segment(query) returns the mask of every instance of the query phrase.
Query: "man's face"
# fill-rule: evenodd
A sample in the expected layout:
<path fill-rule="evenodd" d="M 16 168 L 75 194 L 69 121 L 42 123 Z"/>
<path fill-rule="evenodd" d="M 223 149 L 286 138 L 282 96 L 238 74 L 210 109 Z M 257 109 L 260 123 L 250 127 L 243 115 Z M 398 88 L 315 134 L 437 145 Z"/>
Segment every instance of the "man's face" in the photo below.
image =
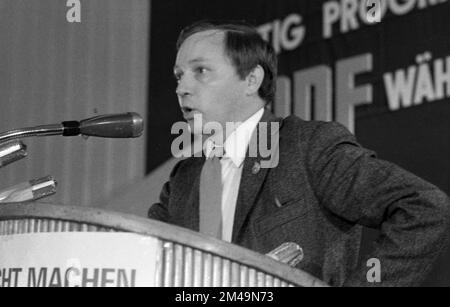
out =
<path fill-rule="evenodd" d="M 224 33 L 216 30 L 212 30 L 197 33 L 187 38 L 181 46 L 178 52 L 174 69 L 175 75 L 178 81 L 178 85 L 176 91 L 181 109 L 185 118 L 188 122 L 194 134 L 200 131 L 194 131 L 194 115 L 202 115 L 203 125 L 209 122 L 218 122 L 225 128 L 226 122 L 235 122 L 239 120 L 240 110 L 245 107 L 246 89 L 246 81 L 241 79 L 237 74 L 236 70 L 231 61 L 224 53 Z"/>

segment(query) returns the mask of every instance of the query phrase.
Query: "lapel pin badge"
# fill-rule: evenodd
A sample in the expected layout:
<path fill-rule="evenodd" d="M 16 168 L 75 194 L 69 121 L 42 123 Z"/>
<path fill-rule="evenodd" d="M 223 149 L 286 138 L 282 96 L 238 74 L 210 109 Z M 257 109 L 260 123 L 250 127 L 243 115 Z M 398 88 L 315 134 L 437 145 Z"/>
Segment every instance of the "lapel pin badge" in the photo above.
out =
<path fill-rule="evenodd" d="M 278 208 L 281 208 L 282 206 L 282 205 L 278 198 L 276 196 L 275 198 L 275 203 Z"/>
<path fill-rule="evenodd" d="M 252 168 L 252 173 L 255 175 L 259 173 L 261 168 L 261 167 L 260 163 L 256 162 L 255 162 Z"/>

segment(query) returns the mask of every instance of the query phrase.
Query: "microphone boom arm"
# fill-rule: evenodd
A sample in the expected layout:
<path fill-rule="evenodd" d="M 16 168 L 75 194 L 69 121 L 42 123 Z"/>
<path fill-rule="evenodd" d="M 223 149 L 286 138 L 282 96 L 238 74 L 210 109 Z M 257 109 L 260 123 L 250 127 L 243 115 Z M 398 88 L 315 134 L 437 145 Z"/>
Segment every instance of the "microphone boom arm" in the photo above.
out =
<path fill-rule="evenodd" d="M 14 130 L 9 131 L 0 134 L 0 143 L 12 140 L 19 139 L 27 137 L 42 136 L 46 136 L 63 135 L 64 131 L 64 126 L 61 124 L 54 124 L 52 125 L 45 125 L 34 127 L 25 128 Z"/>

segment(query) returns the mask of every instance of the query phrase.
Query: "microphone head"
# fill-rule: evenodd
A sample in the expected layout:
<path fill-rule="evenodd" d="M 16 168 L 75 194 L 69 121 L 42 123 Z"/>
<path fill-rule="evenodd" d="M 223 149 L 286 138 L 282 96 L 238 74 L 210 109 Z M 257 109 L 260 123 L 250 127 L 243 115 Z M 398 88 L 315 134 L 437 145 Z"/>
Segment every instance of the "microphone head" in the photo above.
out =
<path fill-rule="evenodd" d="M 142 135 L 144 128 L 144 122 L 142 117 L 138 114 L 133 112 L 110 115 L 104 115 L 95 117 L 81 121 L 79 125 L 79 131 L 81 135 L 109 138 L 136 138 Z"/>
<path fill-rule="evenodd" d="M 131 112 L 129 114 L 131 117 L 132 127 L 132 138 L 136 138 L 142 136 L 144 129 L 144 122 L 143 118 L 137 113 Z"/>

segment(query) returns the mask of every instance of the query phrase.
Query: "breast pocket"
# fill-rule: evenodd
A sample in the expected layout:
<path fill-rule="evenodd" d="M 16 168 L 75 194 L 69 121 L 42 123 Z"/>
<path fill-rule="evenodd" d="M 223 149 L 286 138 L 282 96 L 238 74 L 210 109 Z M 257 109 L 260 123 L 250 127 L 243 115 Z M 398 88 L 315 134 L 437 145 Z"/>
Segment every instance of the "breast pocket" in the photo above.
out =
<path fill-rule="evenodd" d="M 256 219 L 254 224 L 256 235 L 261 236 L 275 231 L 284 237 L 290 237 L 290 235 L 294 235 L 299 233 L 304 225 L 302 221 L 307 218 L 308 208 L 306 207 L 303 199 L 295 199 L 282 204 L 281 208 L 278 208 L 271 213 Z"/>

